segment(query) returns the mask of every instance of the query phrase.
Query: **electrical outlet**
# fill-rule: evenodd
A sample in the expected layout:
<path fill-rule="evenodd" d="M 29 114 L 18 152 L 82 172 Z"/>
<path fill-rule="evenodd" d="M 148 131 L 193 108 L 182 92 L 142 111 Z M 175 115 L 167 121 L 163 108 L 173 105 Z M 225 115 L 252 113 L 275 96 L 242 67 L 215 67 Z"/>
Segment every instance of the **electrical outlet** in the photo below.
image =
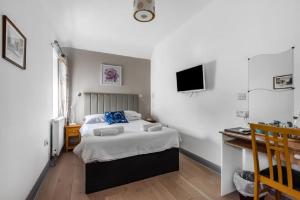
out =
<path fill-rule="evenodd" d="M 237 117 L 242 118 L 248 118 L 249 116 L 249 112 L 247 111 L 237 111 L 236 114 Z"/>
<path fill-rule="evenodd" d="M 245 93 L 238 93 L 237 99 L 240 100 L 247 100 L 247 94 Z"/>

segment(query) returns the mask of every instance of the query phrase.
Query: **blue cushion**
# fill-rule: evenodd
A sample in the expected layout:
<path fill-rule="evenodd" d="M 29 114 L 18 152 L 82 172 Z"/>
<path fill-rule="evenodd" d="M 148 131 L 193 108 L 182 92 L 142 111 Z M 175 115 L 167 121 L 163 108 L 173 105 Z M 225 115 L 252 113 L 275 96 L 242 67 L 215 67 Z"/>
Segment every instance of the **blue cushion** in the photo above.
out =
<path fill-rule="evenodd" d="M 125 116 L 124 111 L 117 111 L 115 112 L 105 112 L 104 116 L 105 120 L 105 122 L 109 124 L 122 123 L 128 123 L 128 122 Z"/>

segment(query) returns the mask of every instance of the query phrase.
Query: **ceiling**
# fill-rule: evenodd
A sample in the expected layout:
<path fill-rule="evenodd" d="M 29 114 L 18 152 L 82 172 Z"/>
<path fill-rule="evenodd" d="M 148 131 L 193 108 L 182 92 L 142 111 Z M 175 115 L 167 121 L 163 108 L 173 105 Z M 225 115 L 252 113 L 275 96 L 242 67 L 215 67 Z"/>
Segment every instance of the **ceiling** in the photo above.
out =
<path fill-rule="evenodd" d="M 198 12 L 212 0 L 156 0 L 156 17 L 153 22 L 143 23 L 135 21 L 133 17 L 133 0 L 51 0 L 46 4 L 52 19 L 55 19 L 55 27 L 58 39 L 63 46 L 65 46 L 88 50 L 142 58 L 151 58 L 152 51 L 155 45 L 164 39 L 168 35 L 176 30 L 190 18 Z"/>

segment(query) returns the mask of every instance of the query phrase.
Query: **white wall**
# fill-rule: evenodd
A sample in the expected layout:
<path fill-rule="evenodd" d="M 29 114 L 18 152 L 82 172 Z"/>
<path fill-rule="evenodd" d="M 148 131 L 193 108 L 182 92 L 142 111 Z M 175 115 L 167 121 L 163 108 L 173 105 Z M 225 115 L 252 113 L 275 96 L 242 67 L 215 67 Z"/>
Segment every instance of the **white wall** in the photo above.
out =
<path fill-rule="evenodd" d="M 116 55 L 70 48 L 64 48 L 63 51 L 68 55 L 68 61 L 71 73 L 71 88 L 72 106 L 75 101 L 77 92 L 89 92 L 112 93 L 142 94 L 144 97 L 139 99 L 139 112 L 142 113 L 143 117 L 149 117 L 151 108 L 150 107 L 150 60 Z M 108 64 L 118 65 L 122 67 L 122 86 L 105 86 L 101 85 L 101 63 Z M 75 107 L 76 113 L 76 121 L 81 122 L 84 117 L 84 97 L 82 96 L 77 102 Z"/>
<path fill-rule="evenodd" d="M 273 91 L 273 77 L 282 75 L 293 74 L 294 72 L 294 50 L 290 48 L 288 51 L 281 52 L 276 54 L 259 55 L 254 57 L 250 59 L 248 68 L 249 78 L 249 90 L 251 91 L 248 96 L 249 110 L 249 122 L 271 122 L 274 120 L 278 120 L 283 122 L 292 121 L 294 110 L 294 90 L 277 90 L 272 92 L 264 90 L 259 90 L 261 88 Z"/>
<path fill-rule="evenodd" d="M 50 120 L 52 116 L 52 49 L 50 44 L 53 39 L 52 30 L 45 16 L 42 1 L 36 0 L 28 0 L 24 1 L 16 0 L 0 0 L 0 15 L 5 14 L 17 25 L 27 38 L 27 70 L 21 70 L 0 57 L 0 159 L 0 199 L 7 200 L 21 200 L 25 199 L 48 161 L 49 155 L 49 146 L 44 146 L 44 138 L 49 141 L 50 131 Z M 0 31 L 1 37 L 2 39 L 2 31 Z M 2 40 L 0 45 L 2 48 Z"/>
<path fill-rule="evenodd" d="M 237 92 L 247 92 L 248 84 L 248 65 L 247 58 L 264 53 L 279 53 L 295 45 L 295 59 L 296 87 L 300 84 L 297 78 L 300 74 L 299 68 L 300 62 L 300 28 L 299 24 L 300 14 L 300 2 L 296 0 L 219 0 L 215 0 L 164 41 L 157 45 L 152 56 L 151 76 L 152 104 L 152 114 L 161 121 L 179 129 L 183 137 L 182 147 L 220 166 L 221 160 L 221 135 L 217 132 L 225 128 L 240 125 L 245 125 L 243 121 L 235 116 L 237 110 L 247 109 L 247 101 L 237 102 Z M 176 79 L 175 72 L 202 63 L 210 63 L 208 67 L 208 90 L 197 94 L 192 97 L 186 94 L 176 93 Z M 299 89 L 296 89 L 295 94 L 296 98 L 295 103 L 300 101 Z M 300 105 L 295 105 L 296 112 L 300 109 Z"/>

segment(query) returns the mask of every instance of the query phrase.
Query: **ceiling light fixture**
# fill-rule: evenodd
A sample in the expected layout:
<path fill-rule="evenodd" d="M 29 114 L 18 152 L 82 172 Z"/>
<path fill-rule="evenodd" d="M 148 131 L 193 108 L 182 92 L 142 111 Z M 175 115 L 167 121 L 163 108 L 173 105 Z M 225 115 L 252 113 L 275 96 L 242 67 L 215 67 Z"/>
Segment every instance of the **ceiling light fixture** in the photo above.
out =
<path fill-rule="evenodd" d="M 134 0 L 134 17 L 137 21 L 142 22 L 148 22 L 152 21 L 155 17 L 155 0 Z"/>

